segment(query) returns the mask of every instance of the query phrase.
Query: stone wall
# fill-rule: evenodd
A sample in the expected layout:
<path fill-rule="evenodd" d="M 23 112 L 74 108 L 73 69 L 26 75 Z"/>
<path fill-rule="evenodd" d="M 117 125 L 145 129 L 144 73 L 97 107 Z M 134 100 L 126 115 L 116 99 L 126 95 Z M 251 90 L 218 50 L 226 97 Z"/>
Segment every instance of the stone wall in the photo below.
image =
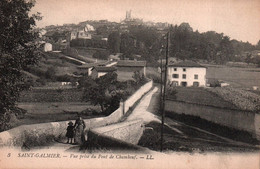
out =
<path fill-rule="evenodd" d="M 127 112 L 134 104 L 139 99 L 147 92 L 151 89 L 153 85 L 153 81 L 150 81 L 148 82 L 144 85 L 142 86 L 132 95 L 124 102 L 124 112 Z"/>
<path fill-rule="evenodd" d="M 36 146 L 40 145 L 45 143 L 54 139 L 61 139 L 65 138 L 66 130 L 69 121 L 61 121 L 63 122 L 58 122 L 44 123 L 28 125 L 23 125 L 0 133 L 0 147 L 5 146 L 17 146 L 19 147 L 24 145 L 25 144 L 33 143 Z M 84 121 L 86 125 L 86 130 L 111 124 L 115 123 L 119 121 L 123 115 L 122 110 L 118 109 L 113 113 L 110 116 L 99 118 L 88 119 L 84 120 Z M 51 140 L 47 140 L 46 138 L 52 139 Z"/>
<path fill-rule="evenodd" d="M 97 135 L 98 136 L 100 135 L 114 138 L 128 143 L 134 144 L 136 145 L 141 137 L 143 133 L 144 128 L 142 119 L 137 120 L 129 121 L 128 121 L 111 125 L 93 129 L 91 131 Z"/>
<path fill-rule="evenodd" d="M 214 123 L 240 130 L 246 131 L 252 134 L 259 140 L 260 140 L 260 114 L 252 112 L 222 108 L 197 104 L 188 103 L 180 101 L 168 100 L 166 100 L 165 106 L 165 110 L 169 112 L 173 112 L 179 114 L 184 114 L 196 116 Z"/>
<path fill-rule="evenodd" d="M 69 121 L 63 121 L 61 122 L 44 123 L 29 125 L 24 125 L 5 131 L 0 133 L 0 147 L 5 146 L 22 146 L 27 143 L 34 143 L 39 145 L 43 145 L 47 141 L 55 139 L 60 139 L 65 137 L 66 129 Z M 107 117 L 88 119 L 84 120 L 86 125 L 86 130 L 117 123 L 120 121 L 126 111 L 129 107 L 133 106 L 138 99 L 139 99 L 147 92 L 152 88 L 152 80 L 144 85 L 137 91 L 131 97 L 124 102 L 127 104 L 120 103 L 120 107 L 115 111 Z"/>

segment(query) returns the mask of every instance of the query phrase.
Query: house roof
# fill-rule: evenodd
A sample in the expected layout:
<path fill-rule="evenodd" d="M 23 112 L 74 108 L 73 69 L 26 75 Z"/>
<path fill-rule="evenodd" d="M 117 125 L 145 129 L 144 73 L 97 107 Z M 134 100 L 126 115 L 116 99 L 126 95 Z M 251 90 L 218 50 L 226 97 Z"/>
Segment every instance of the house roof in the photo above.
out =
<path fill-rule="evenodd" d="M 169 66 L 172 67 L 206 67 L 204 66 L 203 66 L 195 62 L 191 61 L 182 61 L 180 62 L 170 63 Z"/>
<path fill-rule="evenodd" d="M 116 71 L 116 68 L 114 67 L 108 67 L 102 66 L 99 66 L 95 67 L 91 70 L 95 70 L 94 69 L 98 72 L 111 72 Z"/>
<path fill-rule="evenodd" d="M 106 60 L 106 62 L 102 62 L 92 63 L 84 64 L 80 66 L 79 66 L 76 68 L 82 69 L 86 69 L 91 68 L 97 66 L 105 66 L 107 62 Z"/>
<path fill-rule="evenodd" d="M 113 54 L 109 55 L 109 59 L 118 59 L 119 60 L 121 55 L 123 54 L 121 53 L 115 53 L 117 54 Z"/>
<path fill-rule="evenodd" d="M 130 60 L 119 60 L 117 64 L 118 67 L 145 67 L 146 65 L 146 61 L 142 61 Z"/>

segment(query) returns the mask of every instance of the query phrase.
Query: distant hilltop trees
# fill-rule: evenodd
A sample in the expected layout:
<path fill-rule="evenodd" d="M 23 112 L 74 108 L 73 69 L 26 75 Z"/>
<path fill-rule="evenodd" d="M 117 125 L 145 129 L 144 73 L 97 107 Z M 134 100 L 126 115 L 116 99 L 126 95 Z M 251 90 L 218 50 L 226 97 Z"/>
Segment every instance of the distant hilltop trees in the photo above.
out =
<path fill-rule="evenodd" d="M 114 22 L 110 22 L 106 20 L 94 21 L 85 21 L 78 24 L 65 24 L 62 26 L 55 26 L 53 25 L 46 27 L 47 35 L 49 31 L 55 35 L 59 34 L 54 32 L 68 32 L 64 34 L 71 36 L 70 37 L 68 45 L 75 47 L 79 46 L 82 47 L 90 47 L 107 49 L 111 53 L 122 53 L 122 56 L 131 59 L 135 55 L 141 55 L 140 59 L 145 60 L 149 63 L 156 63 L 160 56 L 164 55 L 166 43 L 165 35 L 170 28 L 171 38 L 170 56 L 184 60 L 186 59 L 197 60 L 195 59 L 205 60 L 212 63 L 223 64 L 229 61 L 253 63 L 259 64 L 259 56 L 254 54 L 258 50 L 260 50 L 260 40 L 257 45 L 253 45 L 248 42 L 244 42 L 232 39 L 222 33 L 218 33 L 214 31 L 210 31 L 201 33 L 193 30 L 189 23 L 183 23 L 169 28 L 168 23 L 163 23 L 145 22 L 140 19 L 131 17 L 131 11 L 127 11 L 126 18 L 119 23 Z M 59 37 L 61 36 L 54 36 L 55 41 Z"/>

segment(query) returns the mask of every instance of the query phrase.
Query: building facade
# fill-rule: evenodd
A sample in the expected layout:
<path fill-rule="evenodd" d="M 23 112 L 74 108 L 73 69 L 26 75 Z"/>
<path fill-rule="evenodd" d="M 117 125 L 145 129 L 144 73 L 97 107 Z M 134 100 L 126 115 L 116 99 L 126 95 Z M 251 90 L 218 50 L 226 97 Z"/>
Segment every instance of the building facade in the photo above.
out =
<path fill-rule="evenodd" d="M 114 67 L 107 67 L 103 66 L 100 66 L 92 68 L 92 72 L 90 76 L 94 79 L 98 78 L 107 74 L 108 73 L 116 72 L 116 68 Z"/>
<path fill-rule="evenodd" d="M 190 87 L 192 86 L 197 87 L 202 87 L 206 86 L 206 67 L 202 66 L 199 64 L 194 62 L 188 61 L 181 61 L 183 62 L 174 63 L 169 65 L 168 70 L 168 81 L 169 81 L 171 85 L 177 86 Z"/>
<path fill-rule="evenodd" d="M 116 66 L 118 71 L 123 72 L 132 72 L 132 73 L 136 71 L 140 71 L 140 73 L 143 73 L 146 77 L 146 61 L 142 61 L 130 60 L 119 60 Z"/>

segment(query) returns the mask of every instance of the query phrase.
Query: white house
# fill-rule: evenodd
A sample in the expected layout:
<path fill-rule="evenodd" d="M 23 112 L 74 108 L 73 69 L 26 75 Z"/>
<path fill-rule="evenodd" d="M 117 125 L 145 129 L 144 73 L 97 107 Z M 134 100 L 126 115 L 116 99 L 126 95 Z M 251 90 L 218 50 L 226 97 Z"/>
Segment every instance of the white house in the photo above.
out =
<path fill-rule="evenodd" d="M 52 44 L 48 43 L 45 43 L 44 46 L 44 52 L 47 52 L 52 51 Z"/>
<path fill-rule="evenodd" d="M 77 31 L 72 31 L 70 35 L 70 40 L 77 39 L 78 33 Z"/>
<path fill-rule="evenodd" d="M 85 39 L 92 39 L 92 37 L 91 33 L 87 32 L 83 30 L 79 31 L 78 32 L 78 38 Z"/>
<path fill-rule="evenodd" d="M 84 29 L 85 32 L 95 31 L 95 29 L 92 25 L 86 24 L 86 25 Z"/>
<path fill-rule="evenodd" d="M 195 62 L 191 61 L 180 61 L 182 62 L 173 63 L 169 64 L 168 69 L 168 80 L 172 85 L 179 86 L 189 87 L 190 86 L 201 87 L 206 86 L 206 67 L 203 66 Z"/>

